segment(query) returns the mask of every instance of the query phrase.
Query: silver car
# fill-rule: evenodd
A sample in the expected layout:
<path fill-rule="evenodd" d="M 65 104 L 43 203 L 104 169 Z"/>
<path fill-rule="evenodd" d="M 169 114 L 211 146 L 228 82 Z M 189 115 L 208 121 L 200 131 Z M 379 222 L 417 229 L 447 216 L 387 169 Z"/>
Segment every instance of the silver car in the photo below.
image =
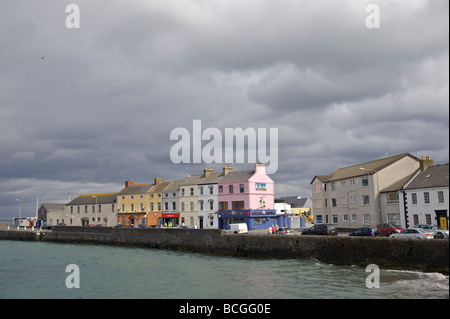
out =
<path fill-rule="evenodd" d="M 443 229 L 442 227 L 434 225 L 426 225 L 418 224 L 420 225 L 415 225 L 414 228 L 421 228 L 434 233 L 434 238 L 443 239 L 443 238 L 448 239 L 449 239 L 449 230 Z"/>
<path fill-rule="evenodd" d="M 411 228 L 407 229 L 402 231 L 403 232 L 393 234 L 388 237 L 393 238 L 410 238 L 429 239 L 433 239 L 434 237 L 434 232 L 431 232 L 427 230 L 420 228 Z"/>

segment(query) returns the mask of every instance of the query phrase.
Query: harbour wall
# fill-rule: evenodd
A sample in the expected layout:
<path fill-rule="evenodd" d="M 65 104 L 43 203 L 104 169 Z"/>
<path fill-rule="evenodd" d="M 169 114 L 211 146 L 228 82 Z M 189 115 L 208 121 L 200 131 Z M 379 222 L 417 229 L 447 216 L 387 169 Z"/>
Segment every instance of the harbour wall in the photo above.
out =
<path fill-rule="evenodd" d="M 448 275 L 449 263 L 449 240 L 429 240 L 386 238 L 374 238 L 339 236 L 334 236 L 260 235 L 248 234 L 238 235 L 226 234 L 221 230 L 165 229 L 144 229 L 95 227 L 55 226 L 52 231 L 46 232 L 16 231 L 0 231 L 0 239 L 72 243 L 115 245 L 166 249 L 241 257 L 264 258 L 314 258 L 321 262 L 339 265 L 350 265 L 365 266 L 369 264 L 375 264 L 381 268 L 388 269 L 419 270 L 429 272 L 440 272 Z"/>

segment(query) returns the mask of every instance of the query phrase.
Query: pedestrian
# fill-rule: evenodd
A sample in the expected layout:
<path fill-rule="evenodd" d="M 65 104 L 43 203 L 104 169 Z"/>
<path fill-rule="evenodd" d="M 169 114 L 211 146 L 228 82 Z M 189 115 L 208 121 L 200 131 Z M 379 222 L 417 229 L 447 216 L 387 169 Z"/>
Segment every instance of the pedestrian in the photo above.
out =
<path fill-rule="evenodd" d="M 276 229 L 274 224 L 272 227 L 272 233 L 275 234 L 276 234 Z"/>
<path fill-rule="evenodd" d="M 272 226 L 269 226 L 268 230 L 268 234 L 272 234 Z"/>

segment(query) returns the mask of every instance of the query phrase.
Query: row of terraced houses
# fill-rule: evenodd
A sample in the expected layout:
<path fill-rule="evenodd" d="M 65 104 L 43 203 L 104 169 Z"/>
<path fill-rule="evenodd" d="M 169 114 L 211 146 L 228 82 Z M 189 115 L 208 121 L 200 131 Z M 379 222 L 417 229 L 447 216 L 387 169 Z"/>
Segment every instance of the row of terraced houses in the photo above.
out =
<path fill-rule="evenodd" d="M 230 166 L 225 166 L 220 173 L 206 167 L 201 175 L 189 175 L 185 180 L 167 181 L 156 177 L 152 183 L 136 184 L 132 181 L 126 181 L 123 190 L 114 193 L 92 194 L 81 195 L 58 209 L 48 209 L 46 220 L 51 226 L 61 222 L 70 225 L 91 225 L 114 226 L 118 224 L 154 226 L 163 225 L 177 225 L 195 228 L 225 228 L 229 223 L 244 222 L 248 224 L 250 229 L 263 229 L 273 224 L 283 226 L 290 223 L 289 217 L 274 210 L 274 182 L 265 172 L 265 165 L 257 163 L 252 170 L 236 171 Z M 381 223 L 399 224 L 403 227 L 411 227 L 416 224 L 433 224 L 448 227 L 449 186 L 448 164 L 434 165 L 432 160 L 425 156 L 420 159 L 408 153 L 404 153 L 338 169 L 329 175 L 315 175 L 311 182 L 311 190 L 312 212 L 315 223 L 333 224 L 340 228 L 353 229 L 364 226 L 375 226 Z"/>

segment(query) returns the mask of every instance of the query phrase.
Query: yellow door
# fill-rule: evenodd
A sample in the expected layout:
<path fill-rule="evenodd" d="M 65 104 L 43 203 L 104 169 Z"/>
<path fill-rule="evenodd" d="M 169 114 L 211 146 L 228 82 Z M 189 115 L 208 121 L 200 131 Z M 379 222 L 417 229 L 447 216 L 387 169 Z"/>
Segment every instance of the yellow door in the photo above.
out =
<path fill-rule="evenodd" d="M 445 217 L 441 217 L 439 218 L 440 222 L 440 226 L 444 229 L 447 229 L 447 218 Z"/>

